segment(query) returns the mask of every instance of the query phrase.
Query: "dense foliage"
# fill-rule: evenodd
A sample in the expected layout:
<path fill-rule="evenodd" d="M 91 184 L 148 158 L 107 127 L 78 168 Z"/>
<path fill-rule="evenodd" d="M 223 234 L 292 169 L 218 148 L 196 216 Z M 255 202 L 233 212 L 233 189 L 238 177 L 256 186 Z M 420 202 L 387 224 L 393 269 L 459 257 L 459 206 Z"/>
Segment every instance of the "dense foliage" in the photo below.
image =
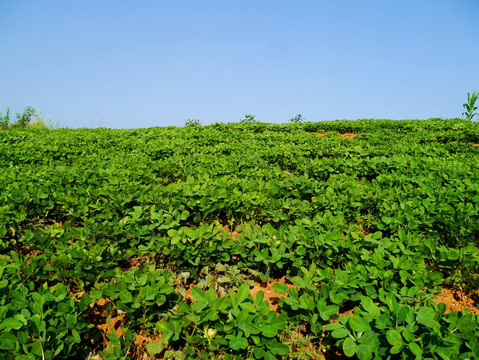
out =
<path fill-rule="evenodd" d="M 74 359 L 100 356 L 106 360 L 144 356 L 172 358 L 304 359 L 315 356 L 311 352 L 367 359 L 470 359 L 479 357 L 479 316 L 467 310 L 451 312 L 434 300 L 445 286 L 466 293 L 476 290 L 479 282 L 479 146 L 479 125 L 461 120 L 392 121 L 363 120 L 278 125 L 254 123 L 124 130 L 10 130 L 0 132 L 0 359 Z M 276 312 L 261 292 L 254 296 L 250 292 L 252 283 L 269 282 L 278 294 L 279 308 Z"/>

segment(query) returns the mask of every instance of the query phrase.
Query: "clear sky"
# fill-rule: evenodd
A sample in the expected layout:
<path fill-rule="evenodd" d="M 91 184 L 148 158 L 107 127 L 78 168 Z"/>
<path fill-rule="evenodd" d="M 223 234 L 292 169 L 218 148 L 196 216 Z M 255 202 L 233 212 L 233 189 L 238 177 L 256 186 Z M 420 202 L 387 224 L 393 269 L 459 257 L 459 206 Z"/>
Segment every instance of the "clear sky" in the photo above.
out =
<path fill-rule="evenodd" d="M 439 117 L 460 117 L 467 93 L 479 89 L 479 0 L 405 0 L 399 1 L 371 0 L 243 0 L 239 1 L 181 0 L 156 1 L 0 0 L 0 112 L 4 113 L 7 107 L 18 113 L 31 104 L 61 127 L 95 127 L 130 128 L 173 125 L 183 126 L 186 118 L 197 118 L 204 124 L 239 121 L 245 113 L 256 115 L 256 119 L 265 122 L 283 123 L 300 112 L 308 121 L 368 118 L 405 119 Z"/>

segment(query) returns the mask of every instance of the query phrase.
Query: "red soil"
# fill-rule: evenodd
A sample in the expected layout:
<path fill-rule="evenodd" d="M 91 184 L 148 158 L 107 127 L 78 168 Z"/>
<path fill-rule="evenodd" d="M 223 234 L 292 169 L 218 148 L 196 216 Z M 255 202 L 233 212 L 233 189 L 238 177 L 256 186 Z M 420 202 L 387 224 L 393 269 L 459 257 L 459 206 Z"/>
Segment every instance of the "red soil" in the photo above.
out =
<path fill-rule="evenodd" d="M 468 295 L 464 293 L 459 291 L 455 291 L 449 288 L 443 288 L 442 293 L 436 297 L 435 302 L 436 304 L 443 303 L 446 305 L 446 312 L 459 311 L 466 309 L 470 311 L 475 314 L 479 314 L 479 299 L 477 294 Z"/>

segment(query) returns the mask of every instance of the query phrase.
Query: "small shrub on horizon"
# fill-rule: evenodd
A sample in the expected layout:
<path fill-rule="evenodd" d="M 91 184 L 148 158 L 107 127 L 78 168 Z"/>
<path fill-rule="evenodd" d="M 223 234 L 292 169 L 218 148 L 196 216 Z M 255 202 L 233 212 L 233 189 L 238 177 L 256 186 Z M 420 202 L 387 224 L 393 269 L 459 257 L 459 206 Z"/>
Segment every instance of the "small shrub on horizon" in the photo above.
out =
<path fill-rule="evenodd" d="M 187 127 L 202 126 L 202 123 L 197 119 L 191 119 L 189 118 L 185 120 L 185 126 Z"/>
<path fill-rule="evenodd" d="M 37 112 L 33 107 L 29 106 L 27 106 L 22 114 L 18 113 L 16 115 L 16 122 L 12 125 L 15 127 L 26 128 L 37 114 Z"/>
<path fill-rule="evenodd" d="M 40 111 L 30 106 L 25 108 L 24 113 L 16 113 L 16 121 L 12 122 L 10 120 L 10 108 L 8 108 L 4 117 L 0 112 L 0 129 L 18 128 L 27 129 L 53 129 L 53 125 L 49 122 L 47 123 L 43 118 Z"/>
<path fill-rule="evenodd" d="M 297 114 L 297 115 L 289 120 L 289 123 L 294 123 L 298 124 L 303 122 L 305 119 L 301 114 Z"/>
<path fill-rule="evenodd" d="M 255 115 L 247 114 L 245 114 L 243 119 L 240 120 L 240 123 L 254 123 L 259 122 L 259 121 L 255 119 Z"/>

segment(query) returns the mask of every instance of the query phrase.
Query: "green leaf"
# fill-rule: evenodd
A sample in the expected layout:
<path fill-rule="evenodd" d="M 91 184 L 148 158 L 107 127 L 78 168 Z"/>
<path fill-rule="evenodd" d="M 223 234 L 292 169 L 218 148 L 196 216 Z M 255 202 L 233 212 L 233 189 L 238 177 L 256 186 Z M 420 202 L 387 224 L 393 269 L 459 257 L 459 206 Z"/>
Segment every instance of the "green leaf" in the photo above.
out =
<path fill-rule="evenodd" d="M 301 277 L 297 276 L 296 276 L 294 277 L 293 277 L 292 281 L 294 285 L 300 288 L 306 288 L 308 285 L 308 283 L 304 281 Z"/>
<path fill-rule="evenodd" d="M 216 303 L 216 308 L 221 311 L 225 311 L 230 305 L 230 301 L 229 297 L 224 296 L 219 298 L 218 299 Z"/>
<path fill-rule="evenodd" d="M 12 334 L 8 333 L 4 333 L 0 335 L 0 350 L 13 350 L 16 348 L 17 344 L 17 338 Z"/>
<path fill-rule="evenodd" d="M 195 286 L 191 288 L 191 294 L 194 300 L 195 300 L 198 302 L 207 304 L 209 303 L 208 298 L 205 292 L 198 287 L 196 286 Z"/>
<path fill-rule="evenodd" d="M 417 314 L 416 321 L 434 330 L 438 330 L 440 326 L 438 322 L 434 319 L 436 314 L 434 310 L 431 308 L 426 306 L 420 308 Z"/>
<path fill-rule="evenodd" d="M 417 360 L 423 359 L 422 358 L 422 350 L 417 343 L 412 342 L 408 344 L 408 346 L 411 352 L 415 355 Z"/>
<path fill-rule="evenodd" d="M 164 345 L 158 342 L 151 341 L 147 344 L 146 349 L 147 351 L 150 356 L 154 356 L 162 352 L 164 348 Z"/>
<path fill-rule="evenodd" d="M 344 354 L 348 357 L 353 357 L 356 352 L 357 346 L 353 339 L 352 339 L 349 337 L 348 337 L 344 340 L 343 345 L 343 350 Z"/>
<path fill-rule="evenodd" d="M 354 331 L 359 332 L 365 332 L 371 330 L 371 328 L 368 322 L 365 318 L 358 315 L 355 315 L 349 319 L 349 324 Z"/>
<path fill-rule="evenodd" d="M 186 220 L 188 218 L 189 214 L 190 213 L 186 210 L 185 210 L 183 211 L 182 212 L 180 218 L 180 220 Z"/>
<path fill-rule="evenodd" d="M 436 349 L 436 353 L 441 356 L 444 360 L 451 360 L 452 350 L 452 348 L 446 347 L 439 347 Z"/>
<path fill-rule="evenodd" d="M 177 322 L 166 322 L 160 321 L 156 323 L 156 328 L 158 332 L 162 334 L 161 341 L 162 344 L 167 344 L 170 339 L 174 338 L 179 336 L 180 326 L 181 325 Z"/>
<path fill-rule="evenodd" d="M 350 334 L 348 330 L 345 328 L 340 328 L 342 329 L 337 329 L 332 331 L 331 336 L 334 338 L 342 338 L 346 337 Z"/>
<path fill-rule="evenodd" d="M 132 302 L 133 298 L 131 293 L 129 291 L 125 290 L 121 290 L 119 296 L 120 294 L 120 298 L 121 302 L 126 303 L 124 304 Z"/>
<path fill-rule="evenodd" d="M 263 359 L 265 356 L 265 351 L 263 347 L 255 347 L 253 352 L 255 359 Z"/>
<path fill-rule="evenodd" d="M 462 345 L 463 341 L 462 337 L 460 333 L 453 333 L 455 334 L 450 334 L 445 337 L 444 340 L 446 343 L 455 345 L 459 347 Z"/>
<path fill-rule="evenodd" d="M 342 324 L 338 323 L 331 323 L 329 324 L 325 326 L 324 325 L 324 330 L 331 330 L 329 331 L 333 330 L 342 329 L 345 327 Z"/>
<path fill-rule="evenodd" d="M 287 293 L 287 287 L 285 283 L 274 283 L 273 285 L 273 289 L 276 293 L 280 294 L 284 294 Z"/>
<path fill-rule="evenodd" d="M 237 336 L 234 336 L 230 338 L 229 342 L 229 346 L 234 350 L 245 349 L 248 347 L 248 340 L 240 335 Z"/>
<path fill-rule="evenodd" d="M 421 289 L 417 286 L 412 286 L 414 287 L 409 288 L 408 293 L 408 297 L 414 297 L 420 290 Z"/>
<path fill-rule="evenodd" d="M 394 346 L 397 345 L 402 345 L 403 343 L 402 337 L 400 331 L 396 330 L 389 330 L 388 332 L 387 330 L 386 336 L 388 343 Z"/>
<path fill-rule="evenodd" d="M 469 331 L 474 330 L 477 325 L 474 320 L 474 318 L 472 314 L 466 314 L 461 317 L 457 325 L 457 328 L 462 331 Z"/>
<path fill-rule="evenodd" d="M 278 334 L 278 330 L 274 327 L 270 325 L 260 325 L 258 327 L 261 332 L 263 336 L 270 338 L 274 337 Z"/>
<path fill-rule="evenodd" d="M 369 344 L 359 344 L 356 351 L 357 355 L 359 360 L 368 360 L 372 359 L 372 354 L 374 350 Z"/>
<path fill-rule="evenodd" d="M 316 305 L 307 294 L 303 294 L 300 298 L 300 308 L 312 311 L 316 306 Z"/>
<path fill-rule="evenodd" d="M 268 349 L 272 352 L 270 353 L 272 353 L 276 355 L 287 355 L 290 351 L 290 347 L 280 342 L 275 342 L 277 341 L 270 343 L 267 344 Z"/>
<path fill-rule="evenodd" d="M 255 313 L 257 310 L 253 303 L 249 302 L 244 302 L 240 304 L 240 307 L 245 310 L 246 310 L 250 313 Z"/>
<path fill-rule="evenodd" d="M 196 312 L 201 310 L 207 307 L 208 305 L 208 303 L 201 301 L 199 302 L 198 302 L 191 304 L 191 311 Z"/>
<path fill-rule="evenodd" d="M 339 311 L 339 308 L 341 308 L 337 305 L 329 305 L 324 309 L 325 310 L 320 312 L 320 315 L 323 320 L 329 320 L 332 315 L 336 315 Z"/>
<path fill-rule="evenodd" d="M 18 330 L 22 327 L 22 322 L 19 320 L 13 317 L 9 317 L 9 318 L 4 319 L 0 325 L 0 328 L 4 328 L 7 331 L 9 331 L 13 329 Z"/>
<path fill-rule="evenodd" d="M 34 343 L 32 345 L 31 350 L 30 350 L 32 354 L 37 355 L 39 357 L 41 357 L 43 353 L 43 350 L 40 342 L 38 341 L 34 341 Z"/>
<path fill-rule="evenodd" d="M 402 335 L 406 341 L 411 342 L 415 341 L 415 337 L 413 333 L 409 330 L 406 328 L 405 327 L 402 331 Z"/>
<path fill-rule="evenodd" d="M 275 316 L 270 320 L 269 325 L 270 325 L 274 327 L 278 330 L 282 330 L 285 328 L 286 324 L 286 319 L 282 316 Z"/>
<path fill-rule="evenodd" d="M 276 356 L 270 352 L 269 351 L 264 353 L 264 358 L 262 359 L 267 360 L 276 360 Z"/>
<path fill-rule="evenodd" d="M 393 354 L 397 354 L 401 352 L 403 348 L 403 345 L 397 345 L 393 346 L 390 350 L 390 353 Z"/>
<path fill-rule="evenodd" d="M 246 283 L 245 283 L 238 289 L 237 294 L 237 299 L 238 303 L 240 303 L 247 299 L 250 293 L 250 288 L 248 284 Z"/>
<path fill-rule="evenodd" d="M 362 297 L 361 300 L 361 304 L 366 311 L 373 315 L 380 315 L 381 312 L 378 306 L 376 306 L 371 298 L 367 297 Z"/>
<path fill-rule="evenodd" d="M 27 341 L 29 337 L 29 332 L 27 331 L 20 331 L 16 333 L 16 337 L 17 337 L 19 343 L 21 344 L 25 344 Z"/>
<path fill-rule="evenodd" d="M 264 295 L 265 295 L 263 291 L 258 291 L 258 293 L 256 295 L 255 299 L 255 303 L 256 305 L 260 305 L 264 300 Z"/>
<path fill-rule="evenodd" d="M 255 326 L 249 323 L 245 322 L 241 322 L 238 326 L 238 328 L 242 330 L 245 334 L 247 338 L 248 336 L 249 338 L 250 334 L 256 335 L 260 333 L 260 330 Z"/>
<path fill-rule="evenodd" d="M 217 297 L 214 289 L 212 288 L 210 288 L 206 293 L 206 298 L 208 302 L 208 303 L 211 307 L 215 306 L 216 300 L 217 302 Z"/>

